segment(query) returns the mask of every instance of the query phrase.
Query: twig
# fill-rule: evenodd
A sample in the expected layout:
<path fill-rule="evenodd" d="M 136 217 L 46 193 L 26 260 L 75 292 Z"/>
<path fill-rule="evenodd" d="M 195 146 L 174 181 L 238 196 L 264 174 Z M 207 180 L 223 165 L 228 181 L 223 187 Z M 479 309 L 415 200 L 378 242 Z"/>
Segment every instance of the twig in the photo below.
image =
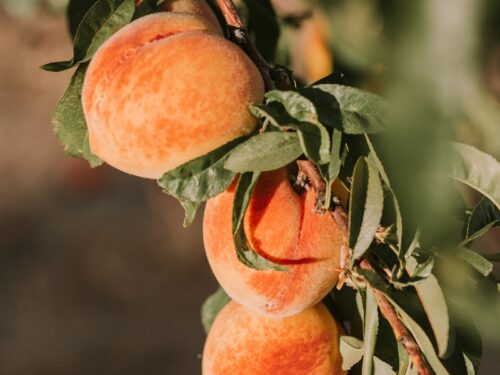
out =
<path fill-rule="evenodd" d="M 267 90 L 274 90 L 276 87 L 271 74 L 273 68 L 271 66 L 262 56 L 250 39 L 246 28 L 238 14 L 235 6 L 232 0 L 216 0 L 217 3 L 224 17 L 229 28 L 230 37 L 243 49 L 256 65 L 262 76 Z"/>
<path fill-rule="evenodd" d="M 400 320 L 393 306 L 382 292 L 373 288 L 373 292 L 383 316 L 389 323 L 393 331 L 396 338 L 406 350 L 411 360 L 416 367 L 419 375 L 432 375 L 422 355 L 421 350 L 411 334 Z M 375 272 L 373 268 L 365 258 L 360 264 L 361 268 L 374 272 Z"/>

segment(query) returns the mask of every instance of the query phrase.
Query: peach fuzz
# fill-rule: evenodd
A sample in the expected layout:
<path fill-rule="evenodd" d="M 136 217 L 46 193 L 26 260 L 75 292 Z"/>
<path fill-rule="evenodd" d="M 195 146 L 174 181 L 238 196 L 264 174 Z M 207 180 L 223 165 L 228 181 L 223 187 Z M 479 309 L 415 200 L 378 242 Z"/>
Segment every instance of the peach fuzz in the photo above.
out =
<path fill-rule="evenodd" d="M 134 175 L 149 178 L 159 178 L 166 172 L 182 164 L 217 148 L 237 137 L 250 133 L 258 123 L 248 110 L 248 104 L 261 101 L 264 91 L 264 85 L 258 70 L 242 50 L 219 35 L 220 31 L 204 18 L 187 13 L 162 12 L 143 17 L 122 28 L 101 46 L 88 67 L 82 94 L 82 103 L 88 127 L 90 146 L 93 153 L 115 168 Z"/>
<path fill-rule="evenodd" d="M 320 304 L 308 309 L 297 315 L 285 318 L 275 318 L 256 313 L 234 302 L 230 302 L 219 314 L 209 332 L 204 349 L 202 363 L 202 375 L 334 375 L 347 374 L 341 369 L 342 359 L 339 350 L 340 329 L 325 306 Z"/>
<path fill-rule="evenodd" d="M 255 270 L 244 265 L 237 258 L 232 233 L 232 211 L 234 192 L 234 186 L 218 196 L 208 201 L 205 211 L 203 228 L 205 249 L 209 263 L 216 278 L 232 299 L 247 307 L 263 313 L 278 316 L 288 316 L 298 313 L 320 301 L 337 284 L 340 264 L 340 257 L 343 247 L 347 247 L 347 235 L 344 229 L 338 226 L 330 213 L 319 214 L 314 211 L 316 195 L 312 189 L 299 195 L 293 189 L 288 179 L 287 168 L 263 173 L 256 185 L 244 221 L 245 230 L 250 244 L 254 250 L 265 258 L 287 267 L 287 272 L 272 270 Z"/>

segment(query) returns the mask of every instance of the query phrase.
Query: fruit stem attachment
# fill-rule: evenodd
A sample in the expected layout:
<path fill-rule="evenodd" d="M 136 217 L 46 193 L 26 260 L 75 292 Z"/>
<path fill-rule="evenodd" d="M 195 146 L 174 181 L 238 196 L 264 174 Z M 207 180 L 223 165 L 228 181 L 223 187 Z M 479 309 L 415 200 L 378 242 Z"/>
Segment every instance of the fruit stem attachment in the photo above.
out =
<path fill-rule="evenodd" d="M 389 323 L 392 329 L 396 339 L 406 350 L 412 362 L 416 367 L 419 375 L 432 375 L 422 355 L 420 348 L 416 342 L 412 335 L 400 320 L 396 311 L 393 306 L 384 294 L 380 291 L 372 287 L 372 289 L 376 300 L 382 314 Z M 373 272 L 375 271 L 369 262 L 364 258 L 360 263 L 361 268 Z"/>
<path fill-rule="evenodd" d="M 229 28 L 230 38 L 243 49 L 255 64 L 259 70 L 263 78 L 267 91 L 276 89 L 276 86 L 271 76 L 272 66 L 265 60 L 249 37 L 248 31 L 242 21 L 232 0 L 215 0 L 224 17 Z"/>

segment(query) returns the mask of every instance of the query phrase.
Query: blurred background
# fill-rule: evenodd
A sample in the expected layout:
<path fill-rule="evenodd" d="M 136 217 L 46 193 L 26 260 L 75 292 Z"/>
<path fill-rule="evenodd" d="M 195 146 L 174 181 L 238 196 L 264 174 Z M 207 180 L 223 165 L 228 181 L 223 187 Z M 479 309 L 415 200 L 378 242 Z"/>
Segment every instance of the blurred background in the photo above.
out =
<path fill-rule="evenodd" d="M 175 200 L 163 194 L 155 182 L 128 176 L 105 166 L 91 170 L 85 162 L 67 157 L 51 130 L 51 114 L 70 79 L 71 72 L 55 74 L 38 70 L 41 64 L 71 57 L 72 48 L 64 17 L 66 0 L 0 0 L 0 209 L 0 375 L 57 374 L 199 374 L 201 353 L 205 336 L 199 318 L 200 304 L 217 287 L 204 255 L 201 233 L 201 213 L 193 225 L 186 229 L 182 227 L 183 210 Z M 420 81 L 426 94 L 432 93 L 445 108 L 461 107 L 456 125 L 448 130 L 455 136 L 499 157 L 500 44 L 498 19 L 499 5 L 487 2 L 491 8 L 475 9 L 474 4 L 484 3 L 465 0 L 434 2 L 437 18 L 427 17 L 425 29 L 415 15 L 415 23 L 400 25 L 413 10 L 407 7 L 382 28 L 380 20 L 396 8 L 376 1 L 321 1 L 323 15 L 315 13 L 312 20 L 297 28 L 303 9 L 285 7 L 295 1 L 275 1 L 281 10 L 281 19 L 288 29 L 281 36 L 277 61 L 292 66 L 304 82 L 312 81 L 333 69 L 347 73 L 349 83 L 377 91 L 384 80 L 385 64 L 396 61 L 392 70 L 398 72 L 399 67 L 419 65 L 419 71 L 433 72 L 423 79 L 408 68 L 388 91 L 409 82 Z M 480 375 L 498 374 L 497 348 L 487 347 Z M 421 38 L 410 49 L 399 39 L 401 35 Z M 450 114 L 433 111 L 430 127 Z M 443 53 L 448 57 L 441 66 L 432 58 Z M 492 250 L 498 241 L 491 237 L 483 246 Z M 310 61 L 300 60 L 304 53 L 316 56 Z M 471 62 L 471 54 L 480 58 Z"/>

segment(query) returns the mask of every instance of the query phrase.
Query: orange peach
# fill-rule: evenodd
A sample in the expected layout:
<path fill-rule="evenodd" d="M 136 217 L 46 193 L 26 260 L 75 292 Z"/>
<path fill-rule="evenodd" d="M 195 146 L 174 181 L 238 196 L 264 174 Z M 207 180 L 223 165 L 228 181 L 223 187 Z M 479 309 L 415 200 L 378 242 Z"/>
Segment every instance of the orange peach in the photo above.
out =
<path fill-rule="evenodd" d="M 209 332 L 203 353 L 202 370 L 202 375 L 336 375 L 347 374 L 341 368 L 342 360 L 339 350 L 340 330 L 332 316 L 324 305 L 320 304 L 292 317 L 280 318 L 269 317 L 249 310 L 235 302 L 230 302 L 219 314 Z"/>
<path fill-rule="evenodd" d="M 287 272 L 272 270 L 256 270 L 248 267 L 238 261 L 233 240 L 231 219 L 234 194 L 234 186 L 208 202 L 205 210 L 203 230 L 205 247 L 208 260 L 216 278 L 232 299 L 251 309 L 277 316 L 289 316 L 300 312 L 317 303 L 334 287 L 338 280 L 341 253 L 347 246 L 345 230 L 338 225 L 329 212 L 323 214 L 315 212 L 316 195 L 313 188 L 298 195 L 290 184 L 287 173 L 287 168 L 262 174 L 254 190 L 244 221 L 245 230 L 250 244 L 255 251 L 263 257 L 288 268 Z"/>
<path fill-rule="evenodd" d="M 101 46 L 88 67 L 82 93 L 82 102 L 88 128 L 91 151 L 113 167 L 131 174 L 148 178 L 159 178 L 164 173 L 190 160 L 207 153 L 240 136 L 250 133 L 258 124 L 248 109 L 250 103 L 261 101 L 264 91 L 264 84 L 256 67 L 240 48 L 223 38 L 219 28 L 210 21 L 197 15 L 183 12 L 162 12 L 143 17 L 122 28 Z"/>

